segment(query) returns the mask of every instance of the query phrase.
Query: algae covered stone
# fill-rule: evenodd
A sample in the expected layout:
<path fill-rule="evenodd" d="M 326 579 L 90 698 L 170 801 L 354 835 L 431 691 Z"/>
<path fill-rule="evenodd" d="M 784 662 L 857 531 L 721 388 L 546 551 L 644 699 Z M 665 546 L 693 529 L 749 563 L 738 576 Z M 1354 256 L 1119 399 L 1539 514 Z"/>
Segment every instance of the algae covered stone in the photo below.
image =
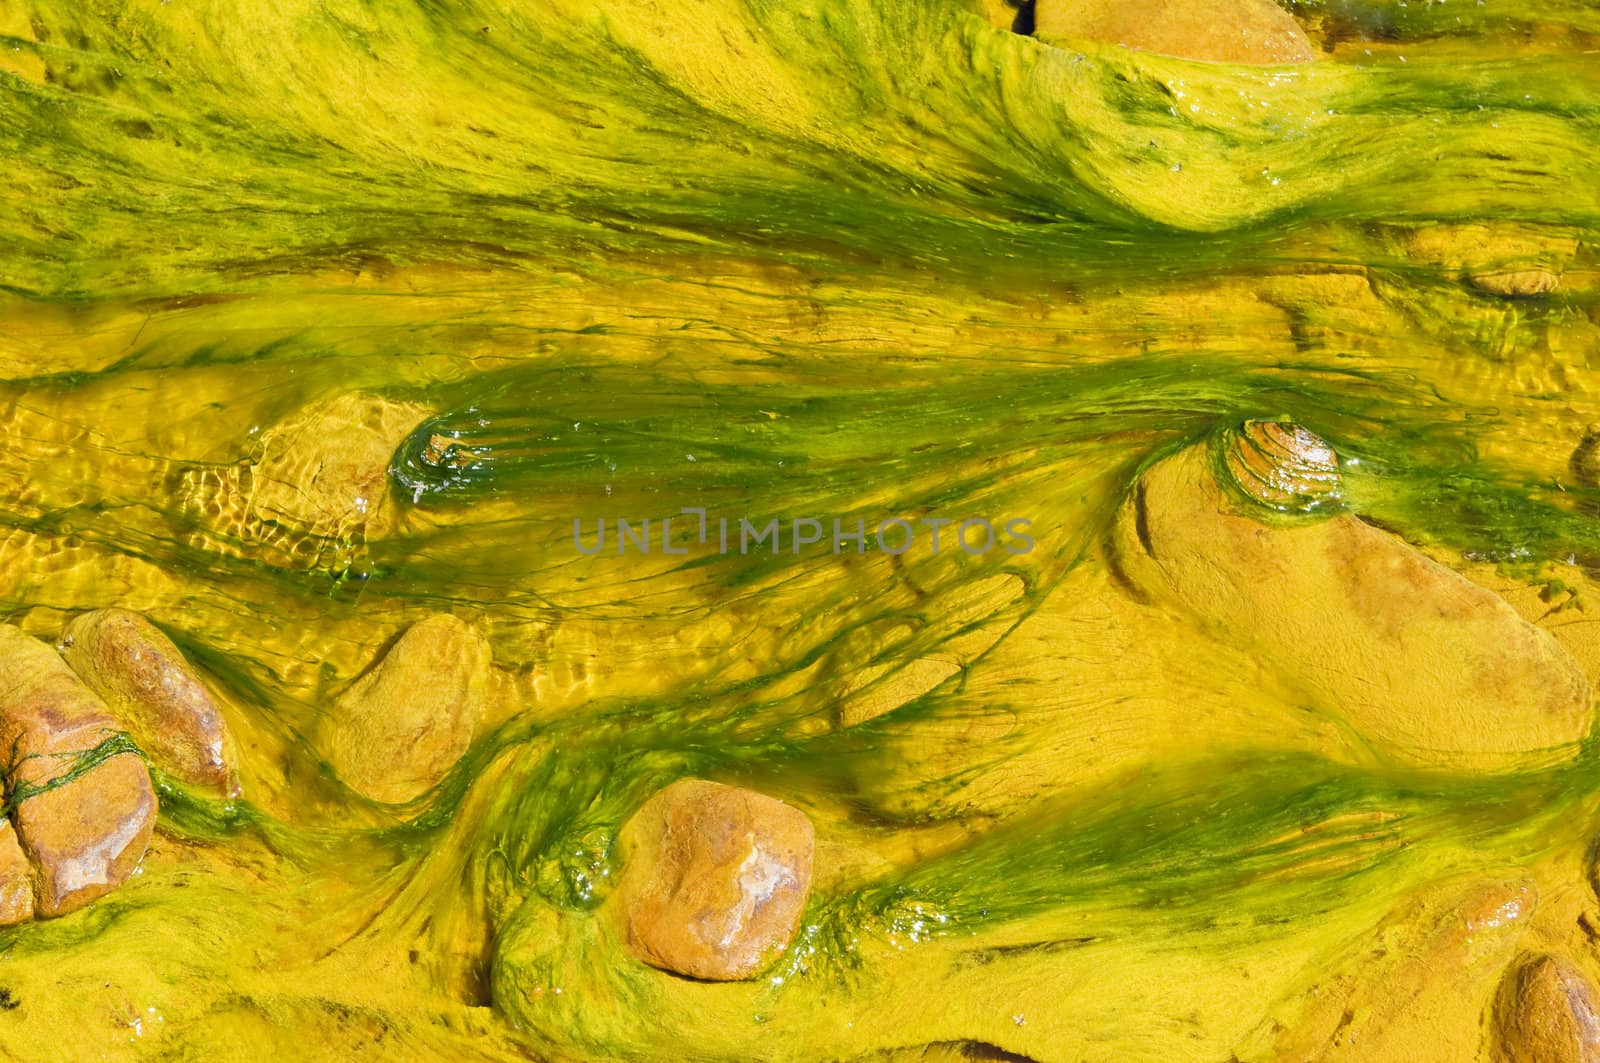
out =
<path fill-rule="evenodd" d="M 144 761 L 135 752 L 116 748 L 119 727 L 98 697 L 80 681 L 51 647 L 11 626 L 0 626 L 0 749 L 6 750 L 7 792 L 12 803 L 11 816 L 23 850 L 33 868 L 34 905 L 39 916 L 67 914 L 110 891 L 127 879 L 144 855 L 155 821 L 158 805 Z"/>
<path fill-rule="evenodd" d="M 646 802 L 624 828 L 622 840 L 627 865 L 621 886 L 628 946 L 637 958 L 653 966 L 692 977 L 711 980 L 735 980 L 753 976 L 790 943 L 798 927 L 809 892 L 815 841 L 812 825 L 804 813 L 776 799 L 749 790 L 701 780 L 682 780 L 663 789 Z"/>
<path fill-rule="evenodd" d="M 225 720 L 197 675 L 171 640 L 145 618 L 122 609 L 103 609 L 80 615 L 67 626 L 60 645 L 65 660 L 113 710 L 142 750 L 160 766 L 187 783 L 236 795 L 238 791 L 232 743 Z"/>
<path fill-rule="evenodd" d="M 1270 0 L 1235 0 L 1222 4 L 1187 0 L 1039 0 L 1035 6 L 1035 36 L 1047 42 L 1100 41 L 1176 57 L 1206 61 L 1261 65 L 1306 62 L 1316 57 L 1307 35 L 1293 17 Z"/>
<path fill-rule="evenodd" d="M 405 632 L 374 669 L 359 679 L 339 700 L 333 713 L 330 755 L 337 774 L 354 790 L 378 802 L 399 803 L 414 799 L 438 783 L 470 746 L 487 706 L 491 653 L 488 644 L 471 625 L 453 616 L 441 613 L 419 622 Z"/>
<path fill-rule="evenodd" d="M 1571 757 L 1593 727 L 1590 684 L 1578 665 L 1549 633 L 1525 621 L 1501 598 L 1429 558 L 1398 537 L 1350 515 L 1269 521 L 1224 497 L 1209 450 L 1203 443 L 1153 465 L 1135 486 L 1119 517 L 1114 552 L 1118 568 L 1134 587 L 1154 602 L 1171 602 L 1193 614 L 1217 638 L 1252 652 L 1291 681 L 1312 706 L 1347 722 L 1381 758 L 1407 765 L 1466 770 L 1509 770 Z"/>
<path fill-rule="evenodd" d="M 1600 1063 L 1600 1021 L 1594 989 L 1584 974 L 1569 962 L 1545 954 L 1525 958 L 1508 971 L 1496 999 L 1494 1029 L 1494 1059 L 1503 1063 Z"/>

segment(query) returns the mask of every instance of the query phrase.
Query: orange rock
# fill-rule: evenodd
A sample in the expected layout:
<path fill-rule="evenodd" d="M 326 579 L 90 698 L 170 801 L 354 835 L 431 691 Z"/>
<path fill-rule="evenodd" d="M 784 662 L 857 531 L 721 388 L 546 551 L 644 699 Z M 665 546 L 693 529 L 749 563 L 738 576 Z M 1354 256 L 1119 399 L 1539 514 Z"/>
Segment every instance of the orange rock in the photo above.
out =
<path fill-rule="evenodd" d="M 1495 1016 L 1495 1057 L 1508 1063 L 1600 1063 L 1600 1026 L 1594 990 L 1586 977 L 1570 963 L 1545 955 L 1531 957 L 1508 970 L 1498 995 Z"/>
<path fill-rule="evenodd" d="M 751 791 L 700 780 L 682 780 L 663 789 L 646 802 L 624 828 L 621 839 L 626 865 L 621 885 L 629 947 L 641 961 L 669 971 L 709 980 L 736 980 L 752 976 L 790 943 L 799 925 L 809 891 L 814 847 L 814 830 L 805 814 L 775 799 Z"/>
<path fill-rule="evenodd" d="M 8 820 L 0 819 L 0 926 L 8 926 L 27 921 L 34 915 L 34 901 L 32 879 L 32 869 Z"/>
<path fill-rule="evenodd" d="M 1233 0 L 1225 4 L 1187 0 L 1038 0 L 1035 7 L 1035 37 L 1045 41 L 1096 40 L 1176 57 L 1206 61 L 1261 65 L 1306 62 L 1316 57 L 1307 35 L 1294 18 L 1271 0 Z"/>
<path fill-rule="evenodd" d="M 61 644 L 63 658 L 105 701 L 151 761 L 185 782 L 235 795 L 239 792 L 233 761 L 232 741 L 225 721 L 196 674 L 170 639 L 143 617 L 122 609 L 103 609 L 80 615 L 67 626 Z"/>
<path fill-rule="evenodd" d="M 146 850 L 158 806 L 146 767 L 136 754 L 120 751 L 94 764 L 95 750 L 121 733 L 99 698 L 80 681 L 50 647 L 12 627 L 0 625 L 0 750 L 6 751 L 13 820 L 23 850 L 33 866 L 35 909 L 42 917 L 68 913 L 107 893 L 129 877 Z"/>

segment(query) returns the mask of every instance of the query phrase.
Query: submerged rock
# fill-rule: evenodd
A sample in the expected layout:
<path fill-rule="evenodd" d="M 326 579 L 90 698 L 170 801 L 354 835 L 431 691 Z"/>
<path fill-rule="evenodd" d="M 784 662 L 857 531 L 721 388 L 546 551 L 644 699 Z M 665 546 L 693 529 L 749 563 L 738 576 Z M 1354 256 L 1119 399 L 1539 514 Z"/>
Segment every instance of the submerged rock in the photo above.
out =
<path fill-rule="evenodd" d="M 1525 298 L 1546 294 L 1560 287 L 1562 272 L 1577 253 L 1577 240 L 1565 234 L 1510 224 L 1435 224 L 1402 231 L 1400 249 L 1411 259 L 1431 264 L 1445 272 L 1455 274 L 1473 288 L 1494 295 Z"/>
<path fill-rule="evenodd" d="M 426 408 L 357 391 L 316 402 L 263 432 L 250 459 L 232 466 L 183 466 L 169 485 L 186 517 L 196 524 L 191 540 L 204 548 L 235 555 L 249 555 L 279 566 L 347 570 L 355 565 L 366 543 L 392 534 L 398 517 L 388 478 L 388 466 L 396 448 L 427 414 Z"/>
<path fill-rule="evenodd" d="M 116 714 L 136 742 L 154 762 L 185 782 L 235 795 L 238 791 L 231 737 L 225 721 L 189 663 L 167 636 L 140 615 L 118 609 L 101 609 L 76 617 L 64 631 L 61 646 L 64 659 Z"/>
<path fill-rule="evenodd" d="M 1584 974 L 1568 962 L 1546 955 L 1529 957 L 1508 970 L 1497 997 L 1494 1018 L 1494 1057 L 1506 1063 L 1600 1063 L 1600 1022 L 1594 989 Z"/>
<path fill-rule="evenodd" d="M 49 646 L 9 626 L 0 626 L 0 748 L 6 754 L 7 792 L 12 802 L 11 816 L 24 852 L 33 867 L 34 905 L 39 916 L 61 915 L 81 907 L 124 882 L 143 857 L 155 822 L 157 803 L 144 762 L 134 751 L 118 751 L 113 742 L 121 731 L 98 697 L 84 685 Z"/>
<path fill-rule="evenodd" d="M 304 527 L 323 536 L 349 535 L 358 528 L 368 538 L 378 538 L 393 531 L 394 513 L 386 474 L 396 447 L 427 413 L 423 408 L 364 393 L 349 393 L 312 405 L 295 417 L 263 434 L 260 456 L 253 468 L 252 506 L 262 517 Z"/>
<path fill-rule="evenodd" d="M 1600 422 L 1587 426 L 1585 433 L 1569 458 L 1569 470 L 1575 481 L 1581 486 L 1593 489 L 1600 488 Z"/>
<path fill-rule="evenodd" d="M 1268 523 L 1265 509 L 1223 496 L 1215 474 L 1229 463 L 1214 462 L 1203 444 L 1173 456 L 1148 469 L 1125 504 L 1117 526 L 1114 551 L 1118 568 L 1134 587 L 1155 600 L 1172 601 L 1202 619 L 1217 637 L 1260 656 L 1305 690 L 1317 707 L 1345 720 L 1382 755 L 1397 762 L 1421 766 L 1500 770 L 1570 757 L 1593 726 L 1590 684 L 1577 664 L 1550 634 L 1524 621 L 1504 600 L 1437 563 L 1397 537 L 1347 515 Z"/>
<path fill-rule="evenodd" d="M 790 943 L 798 927 L 811 885 L 814 831 L 804 813 L 773 798 L 752 791 L 701 780 L 681 780 L 661 790 L 641 807 L 621 833 L 626 867 L 621 885 L 628 947 L 641 961 L 668 971 L 708 980 L 735 980 L 753 976 Z"/>
<path fill-rule="evenodd" d="M 1316 54 L 1305 32 L 1292 16 L 1270 0 L 1234 0 L 1222 5 L 1191 0 L 1039 0 L 1034 8 L 1034 35 L 1045 42 L 1095 40 L 1186 59 L 1258 65 L 1309 62 Z"/>
<path fill-rule="evenodd" d="M 34 913 L 32 868 L 8 819 L 0 819 L 0 926 L 14 925 L 31 919 Z"/>
<path fill-rule="evenodd" d="M 1321 508 L 1335 508 L 1342 502 L 1342 481 L 1335 453 L 1327 443 L 1300 425 L 1282 421 L 1251 420 L 1229 434 L 1225 444 L 1224 463 L 1233 483 L 1252 500 L 1283 512 L 1309 512 Z"/>
<path fill-rule="evenodd" d="M 361 678 L 339 699 L 331 721 L 330 754 L 334 768 L 347 785 L 373 800 L 396 803 L 412 800 L 437 784 L 469 747 L 486 710 L 491 660 L 490 646 L 473 627 L 456 617 L 440 614 L 416 623 L 395 643 L 378 666 Z"/>

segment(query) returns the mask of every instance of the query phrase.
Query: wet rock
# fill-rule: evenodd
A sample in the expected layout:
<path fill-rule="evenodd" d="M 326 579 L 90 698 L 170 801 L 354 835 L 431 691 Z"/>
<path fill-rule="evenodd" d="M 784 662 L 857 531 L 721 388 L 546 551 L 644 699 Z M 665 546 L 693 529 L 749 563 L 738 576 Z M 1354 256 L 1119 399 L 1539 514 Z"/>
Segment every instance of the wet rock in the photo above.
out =
<path fill-rule="evenodd" d="M 61 915 L 81 907 L 124 882 L 143 858 L 156 817 L 157 803 L 145 764 L 135 752 L 117 751 L 112 741 L 121 733 L 99 698 L 77 678 L 51 647 L 10 626 L 0 626 L 0 749 L 6 753 L 7 793 L 12 803 L 11 816 L 23 850 L 33 868 L 34 905 L 39 916 Z"/>
<path fill-rule="evenodd" d="M 1347 515 L 1268 520 L 1263 507 L 1224 495 L 1214 472 L 1231 467 L 1201 444 L 1148 469 L 1122 509 L 1113 552 L 1119 572 L 1150 600 L 1172 602 L 1200 618 L 1219 639 L 1249 651 L 1297 684 L 1317 707 L 1346 721 L 1383 756 L 1400 763 L 1471 770 L 1502 770 L 1567 758 L 1594 723 L 1589 680 L 1550 634 L 1524 621 L 1504 600 L 1427 557 L 1397 537 Z"/>
<path fill-rule="evenodd" d="M 798 927 L 809 892 L 815 841 L 811 823 L 802 812 L 777 800 L 752 791 L 701 780 L 681 780 L 656 793 L 631 819 L 620 836 L 626 867 L 620 885 L 629 948 L 641 961 L 668 971 L 708 980 L 738 980 L 756 974 L 790 943 Z"/>
<path fill-rule="evenodd" d="M 1594 989 L 1584 974 L 1568 962 L 1546 955 L 1528 957 L 1507 971 L 1496 1000 L 1494 1023 L 1494 1058 L 1505 1063 L 1600 1063 L 1600 1023 Z"/>
<path fill-rule="evenodd" d="M 1234 485 L 1254 501 L 1282 512 L 1308 512 L 1339 507 L 1343 498 L 1342 480 L 1335 453 L 1327 443 L 1303 427 L 1287 421 L 1251 420 L 1228 434 L 1224 446 L 1224 463 Z"/>
<path fill-rule="evenodd" d="M 1224 5 L 1193 0 L 1036 0 L 1034 36 L 1049 43 L 1091 40 L 1120 44 L 1135 49 L 1195 60 L 1259 65 L 1307 62 L 1316 55 L 1303 28 L 1285 11 L 1271 0 L 1234 0 Z"/>
<path fill-rule="evenodd" d="M 491 661 L 490 647 L 472 626 L 451 615 L 436 615 L 414 625 L 395 643 L 378 666 L 361 678 L 340 698 L 333 715 L 330 753 L 335 770 L 347 785 L 373 800 L 396 803 L 412 800 L 437 784 L 470 746 L 486 708 Z"/>
<path fill-rule="evenodd" d="M 138 745 L 158 765 L 186 783 L 235 795 L 238 791 L 232 743 L 226 722 L 191 666 L 167 636 L 140 615 L 117 609 L 102 609 L 78 616 L 66 627 L 61 644 L 63 657 L 85 682 L 106 702 Z"/>
<path fill-rule="evenodd" d="M 34 913 L 32 869 L 22 849 L 14 829 L 8 820 L 0 819 L 0 926 L 14 925 L 31 919 Z"/>
<path fill-rule="evenodd" d="M 121 885 L 134 871 L 146 852 L 158 807 L 145 764 L 135 753 L 119 753 L 63 784 L 36 794 L 18 806 L 14 814 L 24 848 L 35 866 L 37 913 L 43 916 L 61 915 L 76 910 Z M 43 776 L 32 783 L 43 786 Z"/>

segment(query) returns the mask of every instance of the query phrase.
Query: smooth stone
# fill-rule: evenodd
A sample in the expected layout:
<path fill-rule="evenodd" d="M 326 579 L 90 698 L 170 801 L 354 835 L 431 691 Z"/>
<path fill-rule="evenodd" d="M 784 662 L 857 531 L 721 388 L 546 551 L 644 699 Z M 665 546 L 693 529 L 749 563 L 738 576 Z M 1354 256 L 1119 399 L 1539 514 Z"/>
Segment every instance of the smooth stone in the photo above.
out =
<path fill-rule="evenodd" d="M 804 813 L 775 799 L 752 791 L 701 780 L 681 780 L 654 794 L 629 821 L 620 836 L 626 866 L 621 883 L 628 947 L 637 958 L 651 966 L 691 977 L 710 980 L 738 980 L 753 976 L 793 941 L 810 889 L 815 842 L 812 825 Z"/>
<path fill-rule="evenodd" d="M 1312 60 L 1317 56 L 1304 30 L 1293 17 L 1271 0 L 1233 0 L 1225 5 L 1189 0 L 1037 0 L 1034 15 L 1034 36 L 1047 43 L 1094 40 L 1170 56 L 1203 61 L 1258 65 L 1298 63 Z"/>
<path fill-rule="evenodd" d="M 1147 470 L 1122 508 L 1113 541 L 1117 570 L 1151 601 L 1168 601 L 1202 619 L 1216 636 L 1269 662 L 1309 695 L 1310 705 L 1348 723 L 1382 757 L 1408 766 L 1505 771 L 1573 756 L 1593 725 L 1590 684 L 1579 666 L 1549 633 L 1523 620 L 1505 600 L 1439 564 L 1398 538 L 1348 514 L 1272 525 L 1237 511 L 1222 496 L 1204 443 L 1166 459 Z"/>
<path fill-rule="evenodd" d="M 360 392 L 343 394 L 314 404 L 262 435 L 260 456 L 252 467 L 250 505 L 256 515 L 330 537 L 357 534 L 374 540 L 392 532 L 396 517 L 387 472 L 394 453 L 404 439 L 428 414 L 425 408 Z"/>
<path fill-rule="evenodd" d="M 32 919 L 34 912 L 33 872 L 14 829 L 8 820 L 0 818 L 0 926 L 11 926 Z"/>
<path fill-rule="evenodd" d="M 424 619 L 406 631 L 375 668 L 357 680 L 336 704 L 329 750 L 334 768 L 347 785 L 370 799 L 388 803 L 403 803 L 416 798 L 437 784 L 469 748 L 487 707 L 491 649 L 475 628 L 454 616 L 443 614 Z"/>
<path fill-rule="evenodd" d="M 133 872 L 146 851 L 158 808 L 145 762 L 134 753 L 117 753 L 53 788 L 18 796 L 10 814 L 24 851 L 34 868 L 34 896 L 37 915 L 54 916 L 76 910 L 120 885 Z M 0 626 L 0 748 L 8 751 L 11 790 L 42 787 L 71 774 L 79 758 L 121 731 L 98 697 L 67 666 L 50 646 L 10 626 Z"/>
<path fill-rule="evenodd" d="M 63 658 L 116 714 L 140 748 L 161 767 L 187 783 L 233 795 L 239 794 L 232 742 L 225 720 L 191 666 L 168 637 L 142 616 L 120 609 L 101 609 L 76 617 L 64 631 L 61 646 Z"/>
<path fill-rule="evenodd" d="M 1508 970 L 1497 998 L 1494 1019 L 1496 1059 L 1507 1063 L 1600 1063 L 1600 1026 L 1594 989 L 1584 974 L 1568 962 L 1545 954 L 1526 959 Z"/>

